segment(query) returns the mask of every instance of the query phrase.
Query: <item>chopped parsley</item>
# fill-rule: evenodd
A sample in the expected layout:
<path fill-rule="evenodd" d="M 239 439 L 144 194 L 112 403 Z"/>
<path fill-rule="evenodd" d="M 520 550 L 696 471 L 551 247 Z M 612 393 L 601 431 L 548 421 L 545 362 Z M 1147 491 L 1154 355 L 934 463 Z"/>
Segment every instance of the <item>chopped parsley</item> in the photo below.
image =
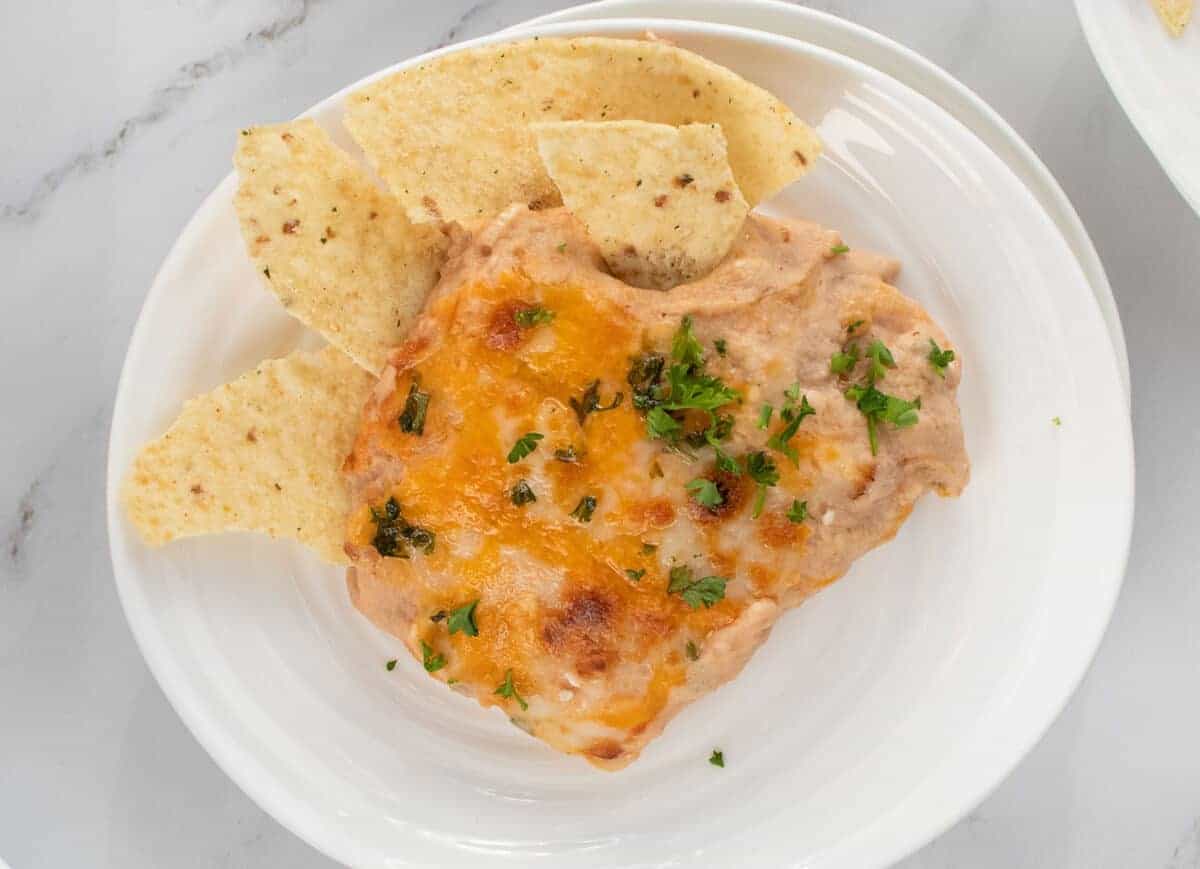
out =
<path fill-rule="evenodd" d="M 506 670 L 504 682 L 496 688 L 494 694 L 502 697 L 516 700 L 522 711 L 527 710 L 528 705 L 524 698 L 521 696 L 514 685 L 512 668 Z"/>
<path fill-rule="evenodd" d="M 510 496 L 512 503 L 517 506 L 522 506 L 537 500 L 536 496 L 529 484 L 525 479 L 520 479 L 511 489 Z"/>
<path fill-rule="evenodd" d="M 846 330 L 847 335 L 851 335 L 866 322 L 862 319 L 858 319 L 847 325 Z"/>
<path fill-rule="evenodd" d="M 565 253 L 567 246 L 566 242 L 561 242 L 555 247 L 559 253 Z"/>
<path fill-rule="evenodd" d="M 640 581 L 646 574 L 646 569 L 637 569 L 627 568 L 624 572 L 628 578 L 635 582 Z"/>
<path fill-rule="evenodd" d="M 570 515 L 579 521 L 585 523 L 590 522 L 597 504 L 597 500 L 595 496 L 589 495 L 585 495 L 580 500 L 575 508 Z"/>
<path fill-rule="evenodd" d="M 725 766 L 723 751 L 718 749 L 714 749 L 711 754 L 709 759 L 709 763 L 720 768 L 724 768 Z"/>
<path fill-rule="evenodd" d="M 657 550 L 657 545 L 649 543 L 643 543 L 641 549 L 642 554 L 647 555 L 654 554 Z"/>
<path fill-rule="evenodd" d="M 429 402 L 431 397 L 429 393 L 420 391 L 418 379 L 414 378 L 409 390 L 403 410 L 399 416 L 398 420 L 401 431 L 419 436 L 423 434 Z"/>
<path fill-rule="evenodd" d="M 794 523 L 801 523 L 808 518 L 808 510 L 807 501 L 793 500 L 792 504 L 786 514 L 788 520 Z"/>
<path fill-rule="evenodd" d="M 955 358 L 955 351 L 951 349 L 940 349 L 935 340 L 931 338 L 930 341 L 931 348 L 927 358 L 939 377 L 945 377 L 947 367 Z"/>
<path fill-rule="evenodd" d="M 785 455 L 798 467 L 798 452 L 789 442 L 796 434 L 800 425 L 805 417 L 815 414 L 815 409 L 808 403 L 806 395 L 800 396 L 800 402 L 798 406 L 793 404 L 794 395 L 788 394 L 789 403 L 782 409 L 780 415 L 786 422 L 785 426 L 769 438 L 767 446 Z"/>
<path fill-rule="evenodd" d="M 398 659 L 391 659 L 386 662 L 385 666 L 386 670 L 390 672 L 394 670 L 398 662 Z"/>
<path fill-rule="evenodd" d="M 620 406 L 624 398 L 624 392 L 616 392 L 609 405 L 601 405 L 599 397 L 599 380 L 594 380 L 585 390 L 580 398 L 573 397 L 569 399 L 569 404 L 575 412 L 580 426 L 582 427 L 588 415 L 593 412 L 602 412 L 612 410 Z"/>
<path fill-rule="evenodd" d="M 779 480 L 779 473 L 777 468 L 766 452 L 758 451 L 746 455 L 746 473 L 759 485 L 752 511 L 752 519 L 758 519 L 765 503 L 766 489 L 777 484 Z"/>
<path fill-rule="evenodd" d="M 695 661 L 699 659 L 699 649 L 693 641 L 689 640 L 686 644 L 685 649 L 685 653 L 688 660 Z"/>
<path fill-rule="evenodd" d="M 410 524 L 403 516 L 399 504 L 393 496 L 380 508 L 371 507 L 371 517 L 376 526 L 376 532 L 372 540 L 372 545 L 383 557 L 411 558 L 410 548 L 415 548 L 427 555 L 433 554 L 435 543 L 435 534 L 419 526 Z"/>
<path fill-rule="evenodd" d="M 507 456 L 508 463 L 513 464 L 518 462 L 530 454 L 536 449 L 538 441 L 542 440 L 544 436 L 538 432 L 528 432 L 517 440 Z"/>
<path fill-rule="evenodd" d="M 727 355 L 727 344 L 725 339 L 714 339 L 714 348 L 719 356 L 724 357 Z"/>
<path fill-rule="evenodd" d="M 555 317 L 554 312 L 539 305 L 535 305 L 514 312 L 513 317 L 515 323 L 521 328 L 528 328 L 551 323 Z"/>
<path fill-rule="evenodd" d="M 909 401 L 881 392 L 873 385 L 855 385 L 848 388 L 844 394 L 847 399 L 855 402 L 859 410 L 866 418 L 872 455 L 878 454 L 877 426 L 881 422 L 891 423 L 897 429 L 909 427 L 916 424 L 919 420 L 920 398 Z"/>
<path fill-rule="evenodd" d="M 844 244 L 839 244 L 831 247 L 829 250 L 830 256 L 837 256 L 849 252 L 850 248 Z"/>
<path fill-rule="evenodd" d="M 633 359 L 627 379 L 633 390 L 633 406 L 646 414 L 646 432 L 651 439 L 663 440 L 672 448 L 686 452 L 688 447 L 698 448 L 725 440 L 733 428 L 732 416 L 716 413 L 719 409 L 740 399 L 740 394 L 727 386 L 721 379 L 706 373 L 703 348 L 694 333 L 690 316 L 685 316 L 672 340 L 671 365 L 661 354 L 648 353 Z M 708 426 L 702 431 L 685 432 L 684 422 L 689 412 L 697 412 L 708 418 Z"/>
<path fill-rule="evenodd" d="M 723 496 L 714 482 L 704 478 L 696 478 L 686 484 L 686 488 L 696 503 L 710 510 L 714 509 L 724 502 Z"/>
<path fill-rule="evenodd" d="M 757 425 L 760 430 L 766 430 L 769 426 L 773 414 L 774 408 L 770 403 L 764 403 L 760 409 L 758 419 Z"/>
<path fill-rule="evenodd" d="M 719 576 L 709 576 L 698 579 L 693 578 L 692 570 L 687 565 L 676 565 L 669 572 L 668 594 L 679 594 L 685 603 L 694 610 L 702 606 L 709 608 L 724 598 L 727 579 Z"/>
<path fill-rule="evenodd" d="M 420 644 L 422 651 L 424 669 L 431 674 L 445 667 L 446 663 L 445 657 L 440 654 L 435 655 L 433 650 L 423 639 Z"/>
<path fill-rule="evenodd" d="M 896 365 L 894 358 L 889 350 L 879 339 L 875 339 L 868 348 L 867 355 L 871 362 L 867 377 L 870 384 L 885 378 L 887 368 L 895 369 Z"/>
<path fill-rule="evenodd" d="M 1053 416 L 1051 422 L 1057 427 L 1062 427 L 1062 421 L 1059 416 Z"/>
<path fill-rule="evenodd" d="M 730 456 L 714 443 L 712 445 L 714 450 L 717 468 L 722 471 L 738 476 L 742 475 L 742 469 L 738 461 Z"/>
<path fill-rule="evenodd" d="M 478 636 L 478 629 L 475 619 L 475 610 L 479 602 L 479 598 L 451 612 L 447 623 L 449 634 L 452 635 L 461 631 L 467 636 L 472 637 Z"/>
<path fill-rule="evenodd" d="M 857 363 L 859 359 L 859 349 L 857 344 L 849 344 L 841 351 L 836 353 L 831 357 L 830 366 L 830 371 L 835 374 L 842 375 L 846 375 L 850 373 Z"/>

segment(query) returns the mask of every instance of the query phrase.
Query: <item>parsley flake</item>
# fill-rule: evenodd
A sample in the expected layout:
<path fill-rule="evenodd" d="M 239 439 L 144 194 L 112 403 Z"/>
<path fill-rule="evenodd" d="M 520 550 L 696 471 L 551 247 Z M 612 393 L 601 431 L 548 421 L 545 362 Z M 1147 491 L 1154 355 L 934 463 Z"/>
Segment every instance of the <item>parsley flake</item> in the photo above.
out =
<path fill-rule="evenodd" d="M 709 763 L 720 768 L 726 767 L 722 750 L 714 749 L 709 759 Z"/>
<path fill-rule="evenodd" d="M 517 440 L 507 456 L 508 463 L 515 464 L 533 452 L 537 446 L 537 442 L 543 439 L 543 434 L 536 432 L 528 432 Z"/>
<path fill-rule="evenodd" d="M 415 377 L 409 390 L 403 410 L 399 416 L 398 421 L 401 431 L 419 436 L 423 435 L 427 412 L 431 394 L 420 391 L 418 382 Z"/>
<path fill-rule="evenodd" d="M 511 489 L 510 496 L 512 503 L 517 506 L 522 506 L 537 500 L 536 496 L 526 479 L 521 479 Z"/>
<path fill-rule="evenodd" d="M 371 508 L 371 518 L 376 526 L 376 531 L 371 543 L 381 556 L 407 559 L 411 557 L 410 547 L 417 549 L 429 556 L 434 551 L 436 537 L 434 533 L 424 528 L 411 524 L 403 517 L 400 505 L 392 496 L 381 508 Z"/>
<path fill-rule="evenodd" d="M 580 398 L 571 397 L 569 403 L 575 413 L 581 427 L 590 413 L 607 411 L 615 409 L 620 406 L 624 398 L 624 392 L 617 391 L 609 405 L 600 405 L 599 388 L 600 381 L 596 379 L 590 383 Z"/>
<path fill-rule="evenodd" d="M 695 502 L 709 510 L 713 510 L 724 502 L 724 499 L 715 483 L 705 478 L 696 478 L 686 484 L 686 488 Z"/>
<path fill-rule="evenodd" d="M 727 344 L 725 339 L 714 339 L 714 348 L 719 356 L 724 357 L 727 355 Z"/>
<path fill-rule="evenodd" d="M 930 341 L 931 348 L 927 357 L 931 365 L 940 378 L 944 378 L 946 373 L 947 366 L 956 358 L 955 351 L 951 349 L 942 350 L 937 344 L 935 340 L 931 338 Z"/>
<path fill-rule="evenodd" d="M 846 326 L 846 331 L 847 335 L 851 335 L 866 322 L 862 319 L 859 319 L 852 322 Z"/>
<path fill-rule="evenodd" d="M 646 569 L 635 569 L 627 568 L 624 572 L 628 578 L 635 582 L 640 581 L 646 574 Z"/>
<path fill-rule="evenodd" d="M 830 366 L 830 371 L 835 374 L 842 375 L 846 375 L 850 373 L 859 360 L 859 349 L 857 344 L 850 344 L 841 351 L 836 353 L 831 357 Z"/>
<path fill-rule="evenodd" d="M 1062 427 L 1062 419 L 1058 416 L 1054 416 L 1051 420 L 1054 426 L 1058 427 Z"/>
<path fill-rule="evenodd" d="M 831 256 L 837 256 L 849 252 L 850 247 L 844 244 L 839 244 L 830 247 L 829 252 Z"/>
<path fill-rule="evenodd" d="M 390 672 L 394 670 L 398 662 L 398 659 L 390 659 L 385 665 L 386 670 Z"/>
<path fill-rule="evenodd" d="M 806 395 L 801 395 L 799 406 L 790 406 L 781 411 L 781 416 L 787 420 L 786 425 L 769 438 L 767 446 L 785 455 L 798 467 L 798 451 L 789 442 L 796 434 L 800 425 L 805 417 L 816 414 L 815 409 L 809 404 Z"/>
<path fill-rule="evenodd" d="M 806 501 L 793 500 L 792 504 L 786 515 L 789 521 L 796 523 L 801 523 L 808 518 L 808 509 Z"/>
<path fill-rule="evenodd" d="M 479 598 L 469 603 L 456 609 L 451 612 L 447 623 L 449 634 L 452 635 L 461 631 L 467 636 L 472 637 L 478 636 L 478 629 L 475 619 L 475 609 L 479 602 Z"/>
<path fill-rule="evenodd" d="M 898 429 L 915 425 L 919 420 L 920 398 L 909 401 L 880 392 L 874 385 L 855 385 L 847 389 L 844 394 L 848 400 L 854 401 L 867 420 L 868 434 L 872 454 L 877 455 L 878 449 L 877 427 L 879 422 L 888 422 Z"/>
<path fill-rule="evenodd" d="M 746 458 L 746 472 L 758 485 L 758 489 L 752 509 L 752 518 L 757 519 L 761 515 L 765 502 L 767 488 L 776 485 L 779 479 L 778 469 L 770 458 L 765 452 L 759 451 L 748 454 Z"/>
<path fill-rule="evenodd" d="M 446 663 L 445 657 L 440 654 L 435 655 L 433 650 L 423 639 L 420 644 L 422 651 L 424 669 L 431 674 L 445 667 Z"/>
<path fill-rule="evenodd" d="M 494 694 L 502 697 L 516 700 L 522 711 L 527 710 L 528 705 L 524 698 L 521 696 L 514 685 L 512 668 L 506 670 L 504 682 L 496 688 Z"/>
<path fill-rule="evenodd" d="M 514 311 L 513 318 L 519 328 L 528 328 L 551 323 L 556 316 L 554 312 L 539 305 L 529 307 Z"/>
<path fill-rule="evenodd" d="M 699 649 L 693 641 L 689 640 L 686 644 L 685 649 L 685 653 L 688 660 L 695 661 L 699 659 Z"/>
<path fill-rule="evenodd" d="M 773 414 L 774 408 L 770 403 L 764 403 L 760 409 L 758 418 L 757 427 L 761 430 L 766 430 L 769 426 Z"/>
<path fill-rule="evenodd" d="M 676 361 L 686 365 L 699 367 L 704 365 L 704 358 L 702 346 L 693 333 L 693 322 L 690 315 L 685 315 L 682 320 L 680 327 L 673 338 L 671 354 Z"/>
<path fill-rule="evenodd" d="M 590 495 L 584 495 L 570 515 L 574 518 L 583 523 L 590 522 L 597 504 L 597 497 Z"/>
<path fill-rule="evenodd" d="M 868 372 L 868 382 L 874 383 L 885 378 L 887 368 L 895 369 L 896 365 L 894 358 L 889 350 L 879 339 L 875 339 L 868 348 L 867 355 L 871 362 L 870 368 Z"/>
<path fill-rule="evenodd" d="M 669 572 L 668 594 L 679 594 L 684 602 L 693 610 L 702 606 L 709 608 L 724 598 L 728 580 L 724 577 L 709 576 L 694 580 L 691 569 L 685 565 L 676 565 Z"/>

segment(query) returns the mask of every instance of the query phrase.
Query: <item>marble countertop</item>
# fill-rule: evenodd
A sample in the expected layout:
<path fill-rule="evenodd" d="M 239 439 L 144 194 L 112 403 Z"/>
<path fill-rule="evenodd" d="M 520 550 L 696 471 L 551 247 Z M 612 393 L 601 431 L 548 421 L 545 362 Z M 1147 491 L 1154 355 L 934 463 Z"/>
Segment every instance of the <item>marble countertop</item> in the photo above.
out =
<path fill-rule="evenodd" d="M 216 767 L 176 717 L 141 660 L 118 604 L 108 559 L 102 495 L 107 432 L 118 371 L 143 297 L 171 242 L 206 193 L 229 169 L 229 131 L 253 122 L 290 117 L 338 87 L 395 60 L 571 4 L 558 0 L 310 0 L 186 0 L 151 4 L 130 0 L 5 4 L 0 16 L 0 95 L 8 118 L 0 146 L 0 260 L 7 262 L 0 297 L 0 393 L 9 397 L 0 425 L 0 856 L 16 869 L 55 867 L 321 867 L 333 865 L 266 816 Z M 862 23 L 922 52 L 983 96 L 1025 137 L 1062 183 L 1092 234 L 1115 290 L 1130 347 L 1138 465 L 1138 508 L 1128 578 L 1110 629 L 1090 673 L 1058 722 L 1011 776 L 966 819 L 902 864 L 907 869 L 951 867 L 1200 867 L 1200 547 L 1191 524 L 1200 514 L 1200 425 L 1195 328 L 1200 322 L 1200 226 L 1124 116 L 1088 52 L 1071 5 L 1065 0 L 822 0 L 812 5 Z"/>

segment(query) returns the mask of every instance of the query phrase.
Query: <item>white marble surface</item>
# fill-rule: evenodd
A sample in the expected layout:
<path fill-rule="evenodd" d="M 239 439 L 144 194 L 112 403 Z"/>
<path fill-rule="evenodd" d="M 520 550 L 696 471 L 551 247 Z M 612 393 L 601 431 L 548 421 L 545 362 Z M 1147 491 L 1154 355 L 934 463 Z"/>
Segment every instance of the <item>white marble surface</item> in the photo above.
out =
<path fill-rule="evenodd" d="M 219 771 L 175 716 L 137 653 L 114 593 L 102 513 L 103 464 L 113 393 L 128 336 L 154 272 L 189 215 L 229 166 L 230 131 L 251 122 L 287 118 L 340 86 L 402 57 L 570 4 L 559 0 L 311 0 L 176 0 L 0 3 L 0 95 L 6 120 L 0 148 L 0 393 L 7 399 L 0 420 L 0 823 L 0 856 L 17 869 L 52 867 L 318 867 L 332 864 L 268 818 Z M 1200 547 L 1191 526 L 1200 512 L 1200 402 L 1196 402 L 1200 309 L 1200 219 L 1187 208 L 1130 126 L 1096 69 L 1067 0 L 826 0 L 812 4 L 872 27 L 923 53 L 974 88 L 1023 134 L 1061 181 L 1090 229 L 1117 294 L 1132 360 L 1139 503 L 1128 579 L 1109 633 L 1083 686 L 1038 747 L 977 811 L 903 864 L 908 869 L 951 867 L 1200 867 Z"/>

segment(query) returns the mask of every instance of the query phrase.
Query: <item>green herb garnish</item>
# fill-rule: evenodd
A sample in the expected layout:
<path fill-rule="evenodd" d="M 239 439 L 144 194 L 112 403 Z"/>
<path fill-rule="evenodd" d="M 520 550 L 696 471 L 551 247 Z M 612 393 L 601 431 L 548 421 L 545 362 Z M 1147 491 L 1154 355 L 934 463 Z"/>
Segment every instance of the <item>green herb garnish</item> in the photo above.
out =
<path fill-rule="evenodd" d="M 857 363 L 859 359 L 859 349 L 857 344 L 849 344 L 841 351 L 834 354 L 831 359 L 830 364 L 830 371 L 835 374 L 842 375 L 849 374 Z"/>
<path fill-rule="evenodd" d="M 686 488 L 696 503 L 712 511 L 724 502 L 723 496 L 714 482 L 704 478 L 696 478 L 686 484 Z"/>
<path fill-rule="evenodd" d="M 794 523 L 801 523 L 807 519 L 808 515 L 807 501 L 794 500 L 786 515 L 789 520 Z"/>
<path fill-rule="evenodd" d="M 538 305 L 515 311 L 512 318 L 520 328 L 530 328 L 540 325 L 548 324 L 554 320 L 556 313 Z"/>
<path fill-rule="evenodd" d="M 770 403 L 764 403 L 760 409 L 758 418 L 757 427 L 761 430 L 766 430 L 769 426 L 773 414 L 774 408 Z"/>
<path fill-rule="evenodd" d="M 779 479 L 778 469 L 770 458 L 765 452 L 759 451 L 748 454 L 745 461 L 747 474 L 759 485 L 752 511 L 752 519 L 758 519 L 765 503 L 766 489 L 777 484 Z"/>
<path fill-rule="evenodd" d="M 659 380 L 665 367 L 665 357 L 656 353 L 647 353 L 634 359 L 627 375 L 627 381 L 633 390 L 632 401 L 634 407 L 640 410 L 648 410 L 657 405 L 658 401 L 656 393 Z"/>
<path fill-rule="evenodd" d="M 635 582 L 640 581 L 646 574 L 646 569 L 635 569 L 627 568 L 624 572 L 628 578 Z"/>
<path fill-rule="evenodd" d="M 844 244 L 839 244 L 831 247 L 829 250 L 830 255 L 837 256 L 849 252 L 850 247 Z"/>
<path fill-rule="evenodd" d="M 415 377 L 409 390 L 403 410 L 398 419 L 401 431 L 419 436 L 423 434 L 426 417 L 431 395 L 420 391 L 418 382 Z"/>
<path fill-rule="evenodd" d="M 479 598 L 450 612 L 447 625 L 450 636 L 461 631 L 467 636 L 472 637 L 478 636 L 478 629 L 475 620 L 475 609 L 479 602 Z"/>
<path fill-rule="evenodd" d="M 865 321 L 863 319 L 859 319 L 847 325 L 846 330 L 847 335 L 852 335 L 857 329 L 863 325 Z"/>
<path fill-rule="evenodd" d="M 727 355 L 727 344 L 725 339 L 714 339 L 714 347 L 719 356 L 724 357 Z"/>
<path fill-rule="evenodd" d="M 810 415 L 815 415 L 815 409 L 808 403 L 806 395 L 801 395 L 799 406 L 789 405 L 781 412 L 781 416 L 787 421 L 785 426 L 769 438 L 768 447 L 782 453 L 788 457 L 794 465 L 798 466 L 798 452 L 789 442 L 795 435 L 804 418 Z"/>
<path fill-rule="evenodd" d="M 537 500 L 536 496 L 529 484 L 525 479 L 520 479 L 511 489 L 510 496 L 512 503 L 517 506 L 522 506 Z"/>
<path fill-rule="evenodd" d="M 669 575 L 668 594 L 678 594 L 694 610 L 702 606 L 709 608 L 724 598 L 727 579 L 719 576 L 709 576 L 694 580 L 691 569 L 685 565 L 678 565 L 671 568 Z"/>
<path fill-rule="evenodd" d="M 590 522 L 597 504 L 597 498 L 591 495 L 584 495 L 570 515 L 579 521 L 585 523 Z"/>
<path fill-rule="evenodd" d="M 399 504 L 393 496 L 380 508 L 371 507 L 371 517 L 376 526 L 376 532 L 371 542 L 381 556 L 407 559 L 411 557 L 410 547 L 417 549 L 428 555 L 434 551 L 435 543 L 435 534 L 426 529 L 409 523 L 403 516 Z"/>
<path fill-rule="evenodd" d="M 619 391 L 615 393 L 614 397 L 608 405 L 601 405 L 599 398 L 599 380 L 594 380 L 585 390 L 580 398 L 571 397 L 569 403 L 575 413 L 581 427 L 590 413 L 607 411 L 612 410 L 620 406 L 624 398 L 624 393 Z"/>
<path fill-rule="evenodd" d="M 945 378 L 947 366 L 956 358 L 955 351 L 951 349 L 942 350 L 937 344 L 935 340 L 931 338 L 930 341 L 931 348 L 927 358 L 939 377 Z"/>
<path fill-rule="evenodd" d="M 709 763 L 720 768 L 724 768 L 725 764 L 722 750 L 714 749 L 709 759 Z"/>
<path fill-rule="evenodd" d="M 538 441 L 542 440 L 544 436 L 538 432 L 528 432 L 517 440 L 507 456 L 508 463 L 512 464 L 518 462 L 530 454 L 536 449 Z"/>
<path fill-rule="evenodd" d="M 920 398 L 908 401 L 881 392 L 873 385 L 853 385 L 844 392 L 847 399 L 855 402 L 858 408 L 867 419 L 868 433 L 872 455 L 878 454 L 877 426 L 879 422 L 891 423 L 896 429 L 910 427 L 919 421 Z"/>
<path fill-rule="evenodd" d="M 685 653 L 688 660 L 695 661 L 699 659 L 699 649 L 693 641 L 689 640 L 686 644 L 685 649 Z"/>
<path fill-rule="evenodd" d="M 1062 421 L 1059 416 L 1053 416 L 1051 422 L 1057 427 L 1062 427 Z"/>
<path fill-rule="evenodd" d="M 398 662 L 398 659 L 392 659 L 387 661 L 385 665 L 386 670 L 390 672 L 394 670 Z"/>
<path fill-rule="evenodd" d="M 673 339 L 671 353 L 673 359 L 685 365 L 699 367 L 704 366 L 704 358 L 702 346 L 693 333 L 692 326 L 693 322 L 690 315 L 685 315 Z"/>
<path fill-rule="evenodd" d="M 643 543 L 641 549 L 642 554 L 647 555 L 654 554 L 657 550 L 657 545 L 648 543 Z"/>
<path fill-rule="evenodd" d="M 432 673 L 443 668 L 446 664 L 445 657 L 440 654 L 434 655 L 434 651 L 423 639 L 420 643 L 423 656 L 423 666 L 426 671 Z"/>
<path fill-rule="evenodd" d="M 528 709 L 528 704 L 518 692 L 514 684 L 513 677 L 513 672 L 511 668 L 506 671 L 504 682 L 495 690 L 494 694 L 503 697 L 516 700 L 523 712 Z"/>
<path fill-rule="evenodd" d="M 868 372 L 868 382 L 872 383 L 885 378 L 887 368 L 896 368 L 896 363 L 891 353 L 881 340 L 877 339 L 872 342 L 867 351 L 867 355 L 871 362 L 870 368 Z"/>

